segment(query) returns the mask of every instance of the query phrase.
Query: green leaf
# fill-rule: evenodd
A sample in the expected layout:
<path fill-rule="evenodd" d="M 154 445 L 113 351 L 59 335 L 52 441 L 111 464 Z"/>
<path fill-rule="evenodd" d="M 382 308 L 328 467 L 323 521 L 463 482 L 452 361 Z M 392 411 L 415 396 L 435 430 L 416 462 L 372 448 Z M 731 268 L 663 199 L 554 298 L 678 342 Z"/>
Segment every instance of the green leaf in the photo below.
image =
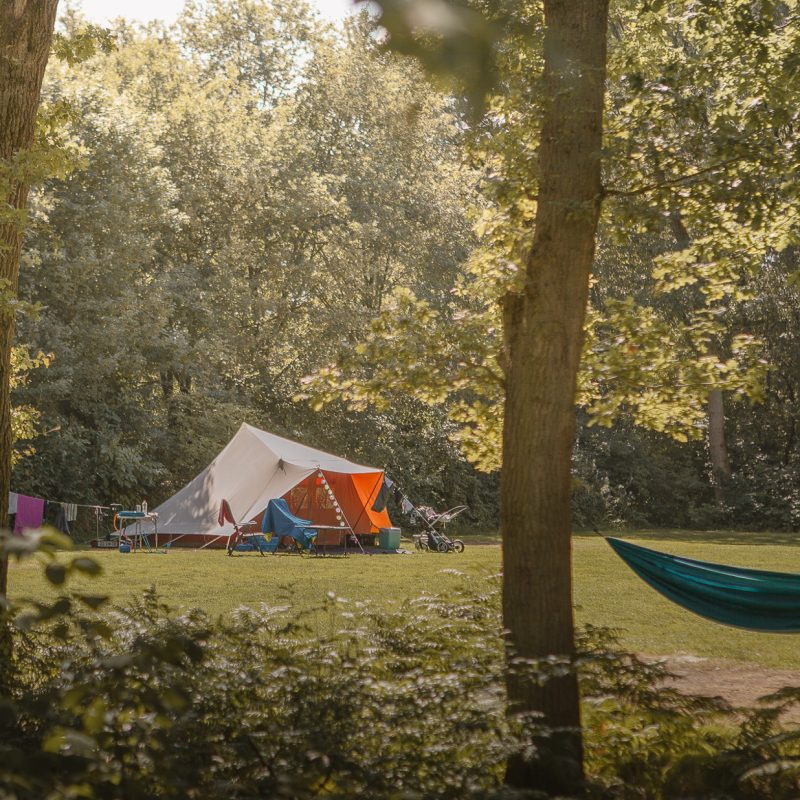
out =
<path fill-rule="evenodd" d="M 45 571 L 45 575 L 49 582 L 55 585 L 61 585 L 65 582 L 68 571 L 64 565 L 57 563 L 51 563 L 46 566 Z"/>
<path fill-rule="evenodd" d="M 99 563 L 93 559 L 86 557 L 79 557 L 72 560 L 71 564 L 71 568 L 85 574 L 95 576 L 101 573 L 102 569 Z"/>

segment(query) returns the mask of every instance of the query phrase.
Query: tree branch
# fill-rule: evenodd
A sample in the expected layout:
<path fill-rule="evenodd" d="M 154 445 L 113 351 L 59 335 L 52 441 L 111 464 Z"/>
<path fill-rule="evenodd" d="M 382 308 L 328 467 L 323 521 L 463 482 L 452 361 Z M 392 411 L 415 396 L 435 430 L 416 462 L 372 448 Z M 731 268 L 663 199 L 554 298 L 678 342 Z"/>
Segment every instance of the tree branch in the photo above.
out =
<path fill-rule="evenodd" d="M 714 164 L 690 174 L 670 180 L 653 183 L 635 189 L 627 190 L 622 190 L 610 188 L 603 188 L 603 196 L 607 197 L 611 196 L 626 197 L 636 196 L 685 183 L 734 163 L 741 161 L 746 157 L 741 155 Z"/>

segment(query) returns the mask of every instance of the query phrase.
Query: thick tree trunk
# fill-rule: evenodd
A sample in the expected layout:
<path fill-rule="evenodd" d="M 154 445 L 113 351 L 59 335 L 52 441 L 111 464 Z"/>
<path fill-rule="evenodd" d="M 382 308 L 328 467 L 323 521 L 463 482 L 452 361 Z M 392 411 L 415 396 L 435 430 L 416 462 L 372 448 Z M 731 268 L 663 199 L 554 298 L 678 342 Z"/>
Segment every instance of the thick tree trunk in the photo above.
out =
<path fill-rule="evenodd" d="M 30 148 L 33 142 L 42 82 L 51 46 L 58 0 L 0 0 L 0 185 L 5 186 L 4 209 L 0 210 L 0 294 L 16 298 L 18 284 L 20 255 L 22 240 L 22 217 L 27 202 L 28 186 L 15 160 L 20 153 Z M 7 526 L 11 463 L 10 357 L 14 333 L 14 314 L 8 303 L 0 307 L 0 527 Z M 5 626 L 0 626 L 0 675 L 8 675 L 10 640 Z M 7 561 L 0 558 L 0 597 L 7 593 Z M 4 688 L 0 676 L 0 692 Z"/>
<path fill-rule="evenodd" d="M 545 61 L 544 82 L 546 101 L 539 154 L 539 192 L 533 244 L 527 263 L 523 292 L 506 296 L 504 310 L 507 374 L 501 495 L 504 574 L 503 609 L 510 658 L 541 659 L 554 655 L 572 657 L 574 649 L 571 573 L 571 456 L 575 427 L 575 397 L 589 284 L 601 198 L 601 144 L 606 54 L 607 0 L 545 0 Z M 539 755 L 531 761 L 519 756 L 509 761 L 506 779 L 511 786 L 570 794 L 579 789 L 583 779 L 578 683 L 575 674 L 552 679 L 539 687 L 515 671 L 511 662 L 507 677 L 511 712 L 538 712 L 555 733 L 537 741 Z"/>
<path fill-rule="evenodd" d="M 721 505 L 724 501 L 724 492 L 725 484 L 731 476 L 731 469 L 728 454 L 724 428 L 725 423 L 723 392 L 718 389 L 710 391 L 708 400 L 709 438 L 709 447 L 716 504 Z"/>

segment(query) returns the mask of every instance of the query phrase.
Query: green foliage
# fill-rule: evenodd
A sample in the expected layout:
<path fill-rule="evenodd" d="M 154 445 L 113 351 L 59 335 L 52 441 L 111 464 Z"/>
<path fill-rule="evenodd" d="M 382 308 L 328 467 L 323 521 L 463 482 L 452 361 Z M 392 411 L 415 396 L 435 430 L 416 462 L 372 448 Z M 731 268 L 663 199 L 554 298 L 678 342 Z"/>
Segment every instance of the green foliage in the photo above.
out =
<path fill-rule="evenodd" d="M 63 30 L 54 32 L 52 50 L 55 57 L 69 66 L 74 67 L 89 60 L 98 53 L 110 53 L 116 46 L 116 40 L 111 31 L 106 28 L 84 21 L 73 11 L 68 9 L 62 20 Z"/>
<path fill-rule="evenodd" d="M 795 169 L 792 122 L 797 96 L 794 73 L 787 83 L 777 79 L 798 34 L 794 16 L 771 15 L 769 8 L 705 5 L 701 12 L 666 3 L 646 13 L 626 3 L 615 9 L 610 44 L 608 132 L 604 151 L 608 206 L 601 233 L 596 285 L 588 318 L 578 404 L 589 412 L 594 424 L 610 426 L 623 417 L 682 441 L 705 436 L 707 395 L 716 388 L 758 401 L 762 397 L 765 365 L 757 335 L 734 327 L 734 308 L 748 296 L 747 281 L 773 252 L 785 249 L 796 234 L 794 187 L 781 178 Z M 482 469 L 496 469 L 499 463 L 503 368 L 502 305 L 505 293 L 517 290 L 530 243 L 538 189 L 534 157 L 540 112 L 535 89 L 541 67 L 541 10 L 522 6 L 506 17 L 496 44 L 500 78 L 484 119 L 474 130 L 469 151 L 486 172 L 476 230 L 481 240 L 448 305 L 441 309 L 406 293 L 374 324 L 369 342 L 341 355 L 335 367 L 321 371 L 306 392 L 317 405 L 343 393 L 356 409 L 381 396 L 381 387 L 407 388 L 433 404 L 446 404 L 452 420 L 462 423 L 465 454 Z M 424 55 L 429 51 L 422 24 L 414 33 L 415 4 L 383 3 L 397 46 Z M 436 4 L 441 19 L 461 13 L 459 4 Z M 773 127 L 774 109 L 787 127 Z M 625 283 L 640 287 L 636 295 L 625 293 Z M 708 68 L 707 53 L 713 53 L 714 69 Z"/>
<path fill-rule="evenodd" d="M 14 449 L 11 455 L 12 466 L 22 458 L 31 456 L 34 451 L 29 442 L 38 435 L 38 424 L 41 418 L 41 412 L 31 405 L 15 404 L 11 410 L 12 439 L 14 443 Z M 49 368 L 52 358 L 52 354 L 46 354 L 40 351 L 33 356 L 23 345 L 12 348 L 11 359 L 12 370 L 10 384 L 12 392 L 23 389 L 30 379 L 30 372 L 42 367 Z"/>
<path fill-rule="evenodd" d="M 300 76 L 301 65 L 320 43 L 321 32 L 314 20 L 308 3 L 277 0 L 267 3 L 249 0 L 232 3 L 222 0 L 199 3 L 191 0 L 185 6 L 180 21 L 182 39 L 188 50 L 200 62 L 203 78 L 207 80 L 217 76 L 234 79 L 257 97 L 258 106 L 263 109 L 270 109 L 282 94 L 288 93 Z"/>
<path fill-rule="evenodd" d="M 75 108 L 60 98 L 52 98 L 50 102 L 41 103 L 38 110 L 34 142 L 30 148 L 17 151 L 11 159 L 0 160 L 0 193 L 5 197 L 10 197 L 18 184 L 29 186 L 40 183 L 48 179 L 65 177 L 78 163 L 79 155 L 74 145 L 64 133 L 69 122 L 74 120 Z M 72 66 L 84 62 L 100 51 L 108 53 L 114 48 L 114 39 L 107 30 L 75 19 L 74 15 L 68 11 L 63 31 L 54 34 L 52 48 L 54 57 Z M 25 210 L 14 209 L 13 204 L 4 204 L 0 211 L 0 223 L 13 223 L 24 229 L 29 220 Z M 0 297 L 0 307 L 16 309 L 10 301 L 16 300 L 15 289 L 11 298 Z"/>
<path fill-rule="evenodd" d="M 476 113 L 484 110 L 487 95 L 492 89 L 497 79 L 496 55 L 495 51 L 499 30 L 498 24 L 468 2 L 440 0 L 379 0 L 376 4 L 379 9 L 378 20 L 388 33 L 388 46 L 397 52 L 417 57 L 428 70 L 451 81 L 455 77 L 461 90 L 467 94 Z"/>
<path fill-rule="evenodd" d="M 761 399 L 766 363 L 759 356 L 760 345 L 751 334 L 733 335 L 729 345 L 730 358 L 723 359 L 714 354 L 714 343 L 720 327 L 713 315 L 701 314 L 688 324 L 676 325 L 653 308 L 638 306 L 632 296 L 622 300 L 606 299 L 603 313 L 591 312 L 586 326 L 588 345 L 584 350 L 583 363 L 586 372 L 578 402 L 585 406 L 591 418 L 590 422 L 608 427 L 622 416 L 628 416 L 637 424 L 655 431 L 668 434 L 678 441 L 704 437 L 707 416 L 706 403 L 708 394 L 713 388 L 734 392 L 755 401 Z"/>
<path fill-rule="evenodd" d="M 339 40 L 303 4 L 191 2 L 174 30 L 142 30 L 123 23 L 105 33 L 68 14 L 47 78 L 36 158 L 6 167 L 15 175 L 49 179 L 32 199 L 19 303 L 2 293 L 17 315 L 41 305 L 39 316 L 19 322 L 19 340 L 30 352 L 53 353 L 54 363 L 15 388 L 20 415 L 55 434 L 25 440 L 31 456 L 15 465 L 14 488 L 64 499 L 158 503 L 206 464 L 242 420 L 390 469 L 415 499 L 449 506 L 465 502 L 476 509 L 468 524 L 496 526 L 496 476 L 481 477 L 499 468 L 503 393 L 502 297 L 517 286 L 532 231 L 538 180 L 535 170 L 543 25 L 540 4 L 384 3 L 393 46 L 423 54 L 427 65 L 482 85 L 459 59 L 470 51 L 485 65 L 486 114 L 466 125 L 462 99 L 437 92 L 414 61 L 389 53 L 367 17 L 350 21 Z M 792 490 L 797 448 L 796 391 L 791 282 L 795 220 L 796 17 L 791 7 L 702 4 L 695 12 L 677 2 L 613 7 L 605 159 L 606 203 L 591 294 L 578 405 L 585 422 L 605 429 L 583 433 L 575 470 L 579 521 L 796 528 L 800 505 Z M 733 478 L 723 507 L 713 508 L 707 490 L 706 452 L 693 442 L 706 436 L 706 398 L 711 387 L 725 389 Z M 680 447 L 636 431 L 629 422 L 669 435 Z M 676 490 L 665 497 L 657 485 L 665 477 Z M 308 397 L 319 413 L 290 399 Z"/>
<path fill-rule="evenodd" d="M 50 604 L 21 603 L 7 612 L 17 631 L 14 690 L 0 705 L 0 788 L 20 800 L 41 796 L 126 797 L 374 797 L 511 798 L 501 784 L 503 764 L 509 753 L 528 748 L 537 721 L 506 716 L 497 578 L 482 577 L 458 597 L 420 596 L 389 611 L 329 594 L 325 607 L 303 616 L 282 605 L 238 610 L 230 621 L 213 621 L 200 611 L 172 612 L 151 590 L 122 609 L 103 608 L 101 597 L 64 595 Z M 715 797 L 735 800 L 761 797 L 790 798 L 796 790 L 796 731 L 779 725 L 780 714 L 798 702 L 797 690 L 788 688 L 771 697 L 771 705 L 745 714 L 741 722 L 723 702 L 683 695 L 664 684 L 670 677 L 663 667 L 621 651 L 612 632 L 590 627 L 580 633 L 576 664 L 553 660 L 539 663 L 513 662 L 530 680 L 540 682 L 576 667 L 581 674 L 589 781 L 586 797 L 644 798 Z M 53 570 L 52 551 L 63 541 L 46 536 L 5 540 L 13 557 L 42 555 L 49 579 L 61 587 L 71 573 L 96 570 L 89 558 L 72 558 L 61 571 Z"/>
<path fill-rule="evenodd" d="M 64 134 L 81 156 L 80 169 L 46 183 L 34 197 L 20 292 L 43 310 L 20 324 L 20 340 L 55 357 L 46 379 L 35 376 L 16 392 L 15 401 L 40 411 L 43 427 L 60 431 L 34 443 L 37 454 L 16 466 L 14 488 L 41 495 L 91 502 L 158 502 L 187 481 L 212 458 L 243 420 L 370 463 L 384 463 L 409 490 L 422 491 L 421 501 L 457 505 L 467 492 L 483 496 L 495 480 L 481 481 L 438 426 L 444 415 L 404 397 L 392 413 L 347 414 L 339 408 L 321 416 L 293 402 L 301 377 L 331 360 L 342 344 L 357 342 L 396 287 L 407 286 L 436 305 L 447 295 L 473 240 L 464 212 L 475 175 L 460 163 L 462 129 L 450 99 L 437 92 L 411 62 L 383 52 L 367 19 L 353 20 L 337 39 L 302 5 L 277 2 L 230 3 L 189 4 L 175 31 L 143 31 L 121 24 L 112 32 L 117 47 L 71 67 L 53 64 L 44 91 L 50 103 L 64 102 L 74 110 Z M 495 506 L 489 497 L 473 521 L 492 524 Z M 80 18 L 71 17 L 67 31 L 80 30 Z"/>

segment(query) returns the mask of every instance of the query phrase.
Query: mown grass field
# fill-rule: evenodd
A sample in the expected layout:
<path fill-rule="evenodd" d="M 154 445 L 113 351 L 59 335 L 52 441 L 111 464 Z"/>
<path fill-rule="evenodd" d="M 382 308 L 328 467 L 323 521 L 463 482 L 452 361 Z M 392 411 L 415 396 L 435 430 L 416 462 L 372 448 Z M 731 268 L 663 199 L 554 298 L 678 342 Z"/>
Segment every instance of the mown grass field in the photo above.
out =
<path fill-rule="evenodd" d="M 321 606 L 329 591 L 353 601 L 367 600 L 392 606 L 425 593 L 454 594 L 466 585 L 478 589 L 502 568 L 499 545 L 469 543 L 464 554 L 385 555 L 314 558 L 285 555 L 261 557 L 248 553 L 229 559 L 223 551 L 173 551 L 168 554 L 120 554 L 115 551 L 91 551 L 104 570 L 99 577 L 79 579 L 69 586 L 109 596 L 115 604 L 125 605 L 132 596 L 153 585 L 168 604 L 183 608 L 200 607 L 213 615 L 226 614 L 238 606 L 288 605 L 301 611 Z M 800 668 L 800 636 L 754 633 L 717 625 L 696 617 L 665 600 L 639 580 L 597 535 L 578 535 L 574 539 L 575 597 L 578 621 L 620 629 L 623 644 L 637 652 L 655 655 L 689 654 L 713 658 L 724 658 L 765 665 Z M 756 534 L 721 532 L 650 531 L 624 534 L 650 547 L 706 560 L 758 568 L 800 572 L 800 541 L 790 534 Z M 41 564 L 30 561 L 11 565 L 10 590 L 12 598 L 44 599 L 56 593 L 43 578 Z"/>

